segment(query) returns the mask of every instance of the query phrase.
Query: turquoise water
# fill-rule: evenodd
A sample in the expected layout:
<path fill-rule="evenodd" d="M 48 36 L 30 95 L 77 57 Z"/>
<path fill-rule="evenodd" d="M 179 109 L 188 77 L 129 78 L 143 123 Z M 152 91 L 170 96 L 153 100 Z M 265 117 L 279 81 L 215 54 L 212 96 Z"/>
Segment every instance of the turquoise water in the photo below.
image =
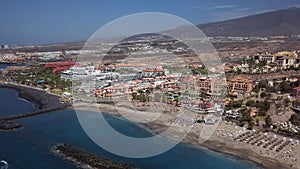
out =
<path fill-rule="evenodd" d="M 51 147 L 59 143 L 69 143 L 81 149 L 109 158 L 120 161 L 129 162 L 134 164 L 140 168 L 145 169 L 258 169 L 254 164 L 227 156 L 205 150 L 199 149 L 189 145 L 181 143 L 174 148 L 167 152 L 157 156 L 144 159 L 133 159 L 120 157 L 105 151 L 92 142 L 82 129 L 77 119 L 76 114 L 71 108 L 50 113 L 18 120 L 18 122 L 24 125 L 24 129 L 13 132 L 0 132 L 0 159 L 7 161 L 12 169 L 40 169 L 55 169 L 66 168 L 71 169 L 76 167 L 73 163 L 56 156 L 50 152 Z M 126 135 L 140 137 L 144 137 L 151 136 L 151 134 L 139 126 L 124 120 L 110 116 L 106 116 L 107 121 L 115 128 Z M 88 118 L 95 118 L 98 114 L 90 112 L 85 112 Z"/>

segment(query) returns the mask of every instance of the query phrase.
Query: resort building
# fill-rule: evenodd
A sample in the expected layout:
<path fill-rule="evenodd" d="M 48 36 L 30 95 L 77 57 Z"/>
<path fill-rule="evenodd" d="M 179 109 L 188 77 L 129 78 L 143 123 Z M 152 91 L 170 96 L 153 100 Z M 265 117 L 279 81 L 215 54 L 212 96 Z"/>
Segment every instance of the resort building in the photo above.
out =
<path fill-rule="evenodd" d="M 208 91 L 212 90 L 211 89 L 211 78 L 209 77 L 204 77 L 206 76 L 200 77 L 201 76 L 196 76 L 196 79 L 197 83 L 200 88 L 200 89 Z"/>
<path fill-rule="evenodd" d="M 151 77 L 155 76 L 162 75 L 164 74 L 164 70 L 160 67 L 156 67 L 154 68 L 147 68 L 142 71 L 142 76 L 145 77 Z"/>
<path fill-rule="evenodd" d="M 235 92 L 239 93 L 246 92 L 251 92 L 253 87 L 253 80 L 248 78 L 238 77 L 231 79 L 227 81 L 227 87 L 230 92 Z"/>
<path fill-rule="evenodd" d="M 294 97 L 298 100 L 300 100 L 300 86 L 297 87 L 296 86 L 293 90 L 293 93 Z"/>

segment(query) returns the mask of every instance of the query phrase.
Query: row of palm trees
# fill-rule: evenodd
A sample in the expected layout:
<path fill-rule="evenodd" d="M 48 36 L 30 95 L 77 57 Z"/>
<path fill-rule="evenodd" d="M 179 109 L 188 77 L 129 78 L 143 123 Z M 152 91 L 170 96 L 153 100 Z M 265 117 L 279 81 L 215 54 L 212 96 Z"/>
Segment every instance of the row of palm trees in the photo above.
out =
<path fill-rule="evenodd" d="M 62 79 L 60 78 L 60 74 L 57 74 L 53 73 L 51 69 L 48 69 L 43 66 L 35 66 L 37 67 L 32 67 L 29 69 L 25 71 L 16 72 L 13 74 L 5 78 L 11 80 L 14 82 L 31 86 L 37 87 L 41 87 L 45 89 L 48 88 L 51 90 L 54 89 L 58 89 L 64 91 L 70 90 L 73 83 L 69 80 Z"/>

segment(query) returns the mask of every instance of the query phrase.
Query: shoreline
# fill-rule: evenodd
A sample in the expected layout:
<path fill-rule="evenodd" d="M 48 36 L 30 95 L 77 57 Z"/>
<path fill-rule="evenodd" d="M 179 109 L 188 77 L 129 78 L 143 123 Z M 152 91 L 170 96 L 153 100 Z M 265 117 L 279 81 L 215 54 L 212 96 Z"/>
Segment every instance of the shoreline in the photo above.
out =
<path fill-rule="evenodd" d="M 291 169 L 287 166 L 283 166 L 278 162 L 275 159 L 275 161 L 272 159 L 264 159 L 266 158 L 253 153 L 253 151 L 245 149 L 243 150 L 239 149 L 235 149 L 224 146 L 224 143 L 215 141 L 206 141 L 202 146 L 212 152 L 219 153 L 225 156 L 229 156 L 236 159 L 250 163 L 252 163 L 256 165 L 258 167 L 264 169 Z M 200 146 L 201 148 L 201 145 L 199 145 Z"/>
<path fill-rule="evenodd" d="M 17 92 L 17 97 L 16 95 L 17 99 L 18 99 L 27 103 L 31 104 L 33 109 L 34 110 L 40 109 L 39 108 L 40 106 L 36 103 L 32 101 L 28 100 L 27 100 L 24 98 L 20 97 L 18 92 L 17 91 L 13 89 L 9 89 L 9 90 L 13 90 Z"/>
<path fill-rule="evenodd" d="M 41 89 L 23 85 L 19 84 L 5 82 L 1 81 L 0 84 L 0 88 L 6 88 L 11 89 L 17 91 L 18 95 L 19 98 L 24 99 L 37 105 L 39 110 L 40 109 L 51 108 L 59 106 L 68 104 L 71 105 L 68 103 L 61 103 L 60 99 L 61 97 L 60 96 L 49 93 L 46 91 Z"/>
<path fill-rule="evenodd" d="M 280 162 L 276 159 L 269 158 L 258 154 L 253 151 L 246 148 L 245 149 L 229 147 L 226 143 L 216 140 L 209 140 L 205 142 L 200 144 L 195 136 L 189 133 L 186 137 L 182 142 L 195 147 L 195 148 L 206 149 L 213 152 L 220 153 L 225 156 L 228 155 L 234 158 L 242 160 L 256 164 L 259 168 L 286 169 L 292 169 L 292 167 L 286 164 Z M 69 103 L 62 103 L 60 100 L 61 97 L 57 95 L 51 94 L 43 90 L 22 85 L 17 84 L 7 83 L 0 82 L 0 88 L 7 88 L 15 90 L 19 93 L 19 98 L 21 98 L 39 105 L 40 110 L 48 112 L 53 110 L 54 107 L 56 110 L 66 108 L 72 105 Z M 162 121 L 157 122 L 145 123 L 146 124 L 135 123 L 150 132 L 154 134 L 159 133 L 169 126 L 162 123 Z M 115 116 L 115 117 L 124 118 L 116 110 L 113 105 L 108 104 L 98 103 L 102 113 Z M 98 110 L 92 107 L 88 107 L 88 104 L 84 103 L 82 109 L 94 112 Z M 26 113 L 24 117 L 36 115 L 41 113 L 34 114 Z M 22 126 L 18 128 L 10 130 L 0 130 L 3 131 L 12 131 L 17 130 L 22 128 Z M 6 119 L 7 123 L 13 123 L 7 120 L 12 120 L 16 118 L 11 119 Z M 72 109 L 75 109 L 74 105 Z M 58 105 L 63 107 L 56 106 Z M 14 123 L 18 125 L 20 124 Z"/>
<path fill-rule="evenodd" d="M 51 94 L 41 89 L 31 87 L 23 85 L 11 83 L 0 81 L 0 88 L 6 89 L 10 89 L 16 91 L 17 93 L 16 99 L 21 99 L 30 103 L 34 106 L 32 111 L 8 116 L 0 117 L 0 132 L 5 131 L 13 131 L 18 130 L 23 128 L 23 125 L 17 123 L 11 120 L 15 120 L 19 118 L 23 118 L 27 117 L 55 111 L 57 110 L 64 109 L 71 106 L 72 105 L 68 102 L 64 102 L 60 101 L 61 97 L 57 95 Z"/>
<path fill-rule="evenodd" d="M 195 137 L 196 135 L 190 132 L 182 141 L 183 143 L 202 149 L 207 150 L 237 159 L 255 164 L 257 166 L 260 168 L 267 169 L 271 168 L 274 169 L 297 169 L 296 167 L 279 161 L 278 159 L 260 155 L 248 147 L 243 148 L 231 146 L 225 142 L 229 140 L 224 140 L 220 139 L 220 140 L 211 138 L 203 143 L 199 143 L 198 138 Z M 156 122 L 146 123 L 142 124 L 138 123 L 134 123 L 148 131 L 154 134 L 159 133 L 169 126 L 164 124 L 160 121 Z M 113 105 L 102 104 L 98 104 L 99 108 L 98 111 L 102 110 L 101 113 L 110 115 L 114 116 L 118 118 L 124 118 L 116 110 Z M 93 112 L 97 112 L 96 108 L 91 107 L 86 103 L 81 103 L 80 109 L 89 111 Z"/>

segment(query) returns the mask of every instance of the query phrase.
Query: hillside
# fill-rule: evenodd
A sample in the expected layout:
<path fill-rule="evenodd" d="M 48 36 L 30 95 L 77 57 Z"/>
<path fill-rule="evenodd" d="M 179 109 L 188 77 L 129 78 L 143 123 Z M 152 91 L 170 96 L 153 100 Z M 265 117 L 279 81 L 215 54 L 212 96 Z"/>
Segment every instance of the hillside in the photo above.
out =
<path fill-rule="evenodd" d="M 204 24 L 196 25 L 208 36 L 261 36 L 266 37 L 264 36 L 285 35 L 300 35 L 300 8 L 291 8 L 287 9 L 275 11 L 254 15 L 249 16 L 241 18 L 224 21 L 220 22 Z"/>

